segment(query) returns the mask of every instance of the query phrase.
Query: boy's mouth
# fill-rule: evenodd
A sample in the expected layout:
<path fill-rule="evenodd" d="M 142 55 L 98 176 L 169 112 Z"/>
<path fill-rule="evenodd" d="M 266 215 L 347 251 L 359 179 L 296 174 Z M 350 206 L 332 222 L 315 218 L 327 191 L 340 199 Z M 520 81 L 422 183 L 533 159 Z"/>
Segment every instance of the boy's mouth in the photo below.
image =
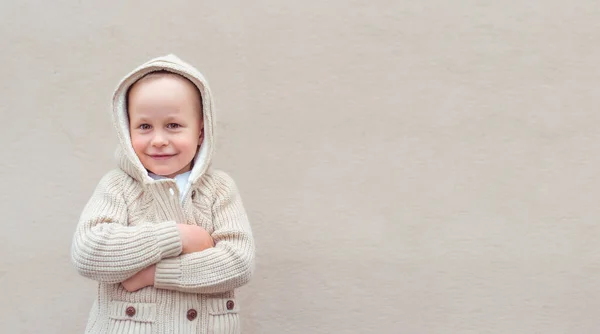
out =
<path fill-rule="evenodd" d="M 169 155 L 165 154 L 159 154 L 155 155 L 148 155 L 152 158 L 158 160 L 162 160 L 170 158 L 174 156 L 174 154 Z"/>

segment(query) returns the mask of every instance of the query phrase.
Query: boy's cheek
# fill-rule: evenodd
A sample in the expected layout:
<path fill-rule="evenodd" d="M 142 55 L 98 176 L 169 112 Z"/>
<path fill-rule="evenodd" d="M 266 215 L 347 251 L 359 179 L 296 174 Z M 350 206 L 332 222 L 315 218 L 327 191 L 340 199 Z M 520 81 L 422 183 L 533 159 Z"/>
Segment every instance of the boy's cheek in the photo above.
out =
<path fill-rule="evenodd" d="M 138 137 L 139 136 L 132 135 L 131 140 L 132 145 L 136 154 L 143 149 L 144 144 L 143 143 L 143 139 Z"/>

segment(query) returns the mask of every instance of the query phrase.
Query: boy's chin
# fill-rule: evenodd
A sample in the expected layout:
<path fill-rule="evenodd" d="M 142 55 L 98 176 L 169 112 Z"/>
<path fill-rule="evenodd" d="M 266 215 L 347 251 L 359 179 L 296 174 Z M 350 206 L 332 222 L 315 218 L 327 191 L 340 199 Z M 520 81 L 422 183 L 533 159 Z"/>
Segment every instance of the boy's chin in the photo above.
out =
<path fill-rule="evenodd" d="M 149 169 L 147 168 L 148 171 L 153 174 L 160 176 L 169 178 L 173 178 L 176 176 L 178 171 L 169 170 L 163 169 L 153 169 L 155 170 Z"/>
<path fill-rule="evenodd" d="M 172 166 L 162 165 L 158 165 L 148 166 L 144 166 L 148 172 L 160 176 L 164 177 L 173 178 L 178 175 L 188 171 L 192 168 L 191 164 L 184 166 Z"/>

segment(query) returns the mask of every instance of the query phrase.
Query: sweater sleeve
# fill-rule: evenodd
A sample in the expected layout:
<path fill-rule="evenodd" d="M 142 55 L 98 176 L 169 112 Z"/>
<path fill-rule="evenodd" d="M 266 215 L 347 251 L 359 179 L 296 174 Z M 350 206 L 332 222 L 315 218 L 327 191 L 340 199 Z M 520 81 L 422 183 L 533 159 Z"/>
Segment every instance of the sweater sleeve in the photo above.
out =
<path fill-rule="evenodd" d="M 81 275 L 97 281 L 108 283 L 119 283 L 132 276 L 139 271 L 165 258 L 180 255 L 182 248 L 181 239 L 175 222 L 171 221 L 135 226 L 128 226 L 127 206 L 122 192 L 125 175 L 117 171 L 113 171 L 103 177 L 84 209 L 81 216 L 72 241 L 71 252 L 71 259 L 76 269 Z"/>
<path fill-rule="evenodd" d="M 156 264 L 155 288 L 174 290 L 191 293 L 216 293 L 230 291 L 249 282 L 254 269 L 255 247 L 250 225 L 235 183 L 225 172 L 215 172 L 214 176 L 216 189 L 216 198 L 213 204 L 213 222 L 215 229 L 212 235 L 216 246 L 200 252 L 186 254 L 173 258 L 164 259 Z"/>

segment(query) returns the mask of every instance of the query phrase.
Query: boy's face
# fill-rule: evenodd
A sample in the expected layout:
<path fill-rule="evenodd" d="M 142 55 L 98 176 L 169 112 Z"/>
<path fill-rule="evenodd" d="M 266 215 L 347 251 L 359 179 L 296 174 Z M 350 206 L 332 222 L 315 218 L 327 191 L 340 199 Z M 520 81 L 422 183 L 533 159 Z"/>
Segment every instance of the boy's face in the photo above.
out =
<path fill-rule="evenodd" d="M 131 142 L 136 154 L 145 168 L 155 174 L 172 178 L 191 169 L 192 162 L 203 139 L 203 124 L 199 94 L 195 86 L 185 79 L 176 75 L 163 75 L 156 77 L 143 79 L 135 84 L 130 90 L 128 98 L 128 109 L 130 125 Z"/>

